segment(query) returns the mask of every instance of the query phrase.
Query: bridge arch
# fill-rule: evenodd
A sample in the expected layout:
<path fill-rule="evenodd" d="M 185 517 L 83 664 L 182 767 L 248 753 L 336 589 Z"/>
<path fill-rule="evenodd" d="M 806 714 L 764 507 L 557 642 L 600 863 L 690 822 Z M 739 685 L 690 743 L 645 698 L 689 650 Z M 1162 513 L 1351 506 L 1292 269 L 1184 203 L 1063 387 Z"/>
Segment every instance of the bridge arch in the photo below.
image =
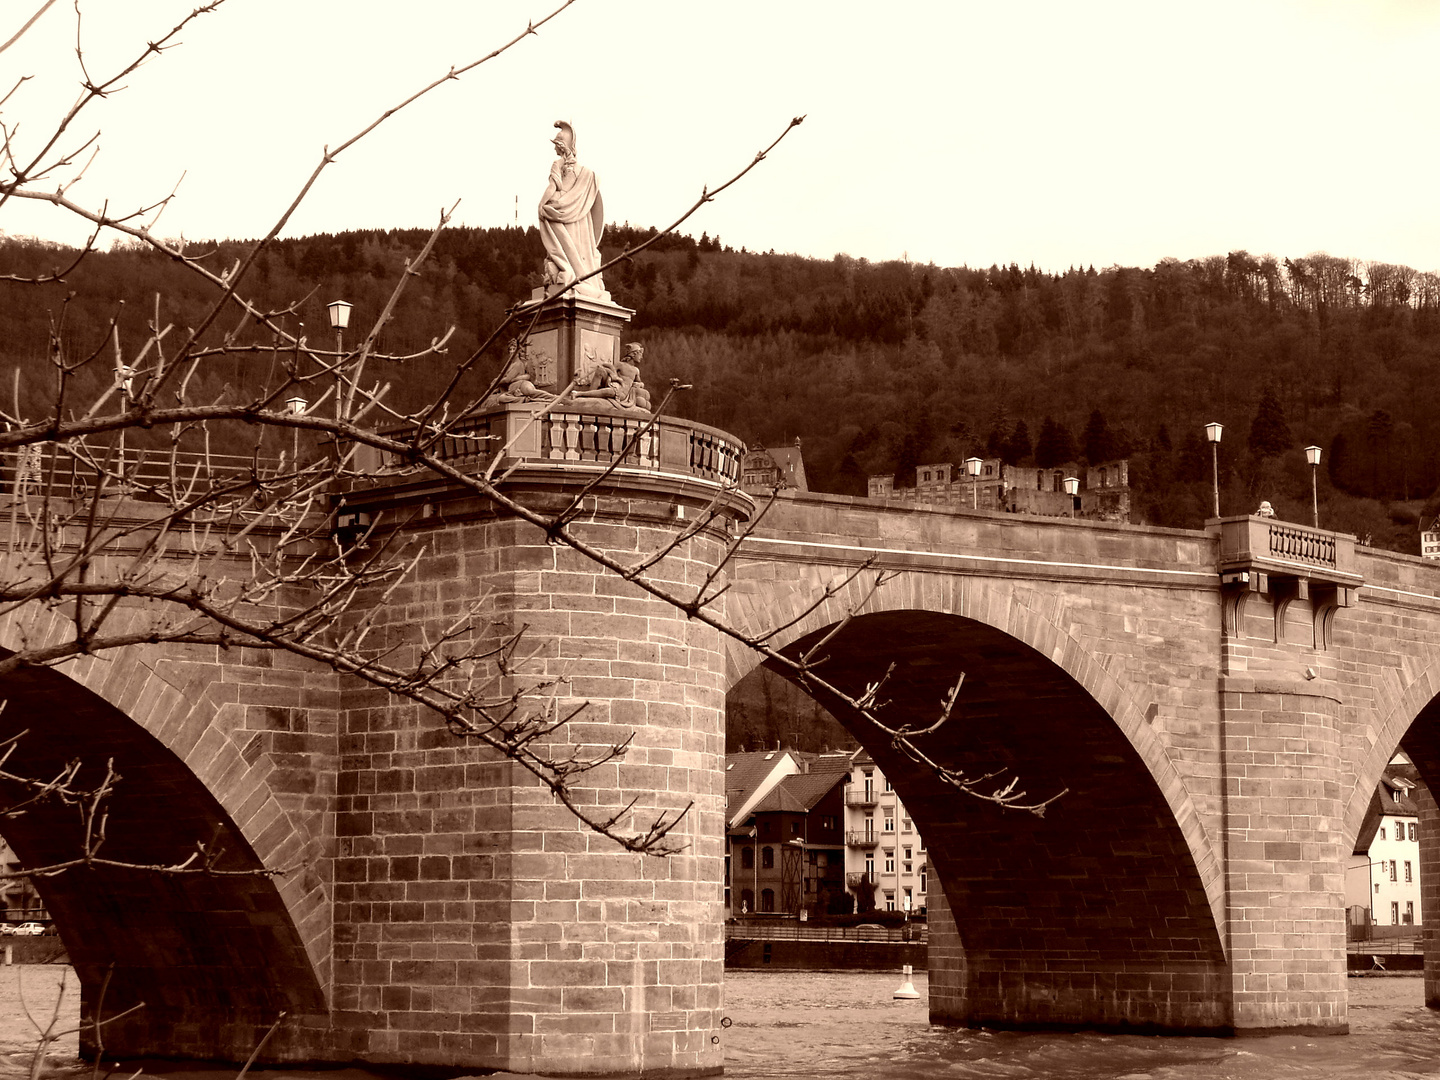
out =
<path fill-rule="evenodd" d="M 86 1007 L 93 1008 L 107 973 L 106 1016 L 144 1000 L 146 1008 L 105 1032 L 106 1054 L 146 1053 L 165 1045 L 177 1056 L 244 1059 L 282 1009 L 293 1016 L 325 1013 L 330 976 L 330 908 L 319 834 L 293 806 L 292 782 L 261 733 L 248 728 L 232 682 L 228 687 L 214 648 L 134 646 L 48 668 L 22 668 L 0 679 L 0 739 L 24 733 L 6 767 L 23 776 L 50 776 L 78 757 L 82 784 L 94 785 L 111 760 L 121 779 L 109 805 L 102 856 L 143 866 L 181 863 L 203 843 L 224 875 L 163 876 L 118 868 L 84 867 L 36 882 L 77 970 Z M 0 822 L 0 829 L 24 866 L 39 866 L 76 856 L 80 820 L 74 809 L 48 803 Z M 249 873 L 264 868 L 287 868 L 280 878 Z M 30 643 L 44 639 L 33 620 L 26 627 Z M 0 629 L 13 642 L 13 624 Z"/>
<path fill-rule="evenodd" d="M 873 736 L 837 702 L 821 701 L 860 738 L 895 783 L 927 842 L 929 857 L 959 930 L 964 956 L 949 973 L 932 968 L 932 1015 L 982 1023 L 1076 1023 L 1123 1027 L 1225 1029 L 1231 1022 L 1224 940 L 1224 884 L 1220 861 L 1185 784 L 1121 681 L 1051 616 L 1056 602 L 982 579 L 905 572 L 870 597 L 858 581 L 816 606 L 825 584 L 820 570 L 806 568 L 795 582 L 739 583 L 729 595 L 730 609 L 752 631 L 785 625 L 774 644 L 794 655 L 820 639 L 853 609 L 856 617 L 826 645 L 832 680 L 844 690 L 859 689 L 897 663 L 887 692 L 895 718 L 933 716 L 946 685 L 967 671 L 958 719 L 934 737 L 939 759 L 963 765 L 972 775 L 1000 765 L 1012 768 L 1033 795 L 1071 789 L 1042 821 L 959 797 Z M 728 657 L 731 686 L 759 662 L 750 650 L 732 644 Z"/>
<path fill-rule="evenodd" d="M 1433 793 L 1440 782 L 1440 658 L 1422 669 L 1394 695 L 1378 726 L 1368 732 L 1374 738 L 1357 762 L 1353 786 L 1345 803 L 1344 833 L 1347 852 L 1352 849 L 1372 796 L 1390 760 L 1402 749 L 1410 756 Z"/>

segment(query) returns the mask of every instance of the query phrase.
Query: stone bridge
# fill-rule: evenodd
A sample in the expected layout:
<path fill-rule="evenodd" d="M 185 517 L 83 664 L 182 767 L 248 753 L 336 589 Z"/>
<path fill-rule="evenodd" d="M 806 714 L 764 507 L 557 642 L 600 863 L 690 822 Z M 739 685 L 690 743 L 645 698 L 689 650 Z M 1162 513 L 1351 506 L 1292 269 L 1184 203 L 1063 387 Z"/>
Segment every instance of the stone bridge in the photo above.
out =
<path fill-rule="evenodd" d="M 285 869 L 285 874 L 166 877 L 89 867 L 38 882 L 80 974 L 87 1008 L 146 1007 L 105 1032 L 106 1054 L 243 1059 L 283 1010 L 264 1057 L 278 1061 L 405 1063 L 542 1072 L 704 1073 L 721 1069 L 724 695 L 757 661 L 755 655 L 445 484 L 398 471 L 349 496 L 354 511 L 390 512 L 428 546 L 413 581 L 386 602 L 380 643 L 402 647 L 487 592 L 501 627 L 528 627 L 536 673 L 565 674 L 573 701 L 590 703 L 566 736 L 581 749 L 635 734 L 628 758 L 586 779 L 581 795 L 597 809 L 690 810 L 681 829 L 687 852 L 665 860 L 629 855 L 584 830 L 514 766 L 454 740 L 431 719 L 350 677 L 257 650 L 142 645 L 4 679 L 3 733 L 28 732 L 9 765 L 44 774 L 80 754 L 91 776 L 111 760 L 124 779 L 108 825 L 107 853 L 139 863 L 166 863 L 206 843 L 221 870 Z M 1256 518 L 1225 519 L 1203 532 L 876 505 L 836 496 L 783 494 L 728 566 L 727 616 L 750 630 L 783 626 L 775 642 L 798 652 L 853 614 L 825 648 L 829 678 L 843 689 L 863 687 L 891 666 L 889 718 L 929 718 L 960 671 L 967 675 L 957 714 L 926 747 L 935 759 L 979 773 L 1009 768 L 1036 797 L 1067 791 L 1042 819 L 967 799 L 910 764 L 842 707 L 829 702 L 893 778 L 927 841 L 935 881 L 930 890 L 932 1016 L 943 1022 L 1215 1032 L 1346 1029 L 1344 861 L 1384 765 L 1401 746 L 1432 781 L 1440 766 L 1440 569 L 1415 558 L 1355 548 L 1347 537 Z M 671 420 L 587 510 L 586 535 L 618 553 L 647 551 L 721 492 L 738 467 L 735 443 L 702 426 Z M 552 505 L 604 465 L 611 421 L 580 410 L 553 414 L 508 483 L 539 505 Z M 721 495 L 725 513 L 662 565 L 671 581 L 697 583 L 754 510 L 742 496 Z M 0 831 L 32 866 L 74 850 L 73 812 L 45 809 L 0 822 Z M 62 615 L 19 610 L 0 620 L 0 644 L 15 648 L 66 632 Z M 1433 867 L 1440 820 L 1424 804 L 1422 864 Z M 1427 998 L 1440 1001 L 1439 953 L 1427 956 Z M 1436 874 L 1425 874 L 1425 911 L 1440 911 Z M 826 600 L 824 589 L 861 565 L 870 569 Z M 891 578 L 873 597 L 863 587 L 876 570 Z"/>

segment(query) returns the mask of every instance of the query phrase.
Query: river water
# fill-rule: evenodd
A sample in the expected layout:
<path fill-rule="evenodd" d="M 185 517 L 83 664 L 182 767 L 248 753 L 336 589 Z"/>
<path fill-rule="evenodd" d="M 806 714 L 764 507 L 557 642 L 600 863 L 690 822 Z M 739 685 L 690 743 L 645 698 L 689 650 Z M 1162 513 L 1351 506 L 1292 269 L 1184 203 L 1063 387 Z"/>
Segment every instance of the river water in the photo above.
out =
<path fill-rule="evenodd" d="M 970 1031 L 929 1026 L 923 973 L 913 979 L 919 1001 L 894 1001 L 898 973 L 733 971 L 726 973 L 725 1012 L 733 1023 L 720 1034 L 726 1053 L 726 1077 L 747 1080 L 1030 1080 L 1393 1080 L 1440 1076 L 1440 1014 L 1425 1009 L 1420 976 L 1349 979 L 1351 1035 L 1321 1038 L 1286 1036 L 1232 1039 Z M 27 1078 L 36 1038 L 25 1008 L 43 1026 L 51 1020 L 62 970 L 51 966 L 0 969 L 0 1080 Z M 352 1068 L 333 1072 L 282 1069 L 257 1073 L 258 1080 L 381 1080 L 379 1075 Z M 46 1076 L 73 1077 L 78 1073 L 73 1034 L 55 1045 Z M 74 1026 L 79 1012 L 73 977 L 59 1011 L 57 1030 Z M 187 1070 L 169 1074 L 166 1080 L 230 1080 L 234 1071 Z"/>
<path fill-rule="evenodd" d="M 817 1080 L 865 1077 L 874 1080 L 952 1080 L 956 1078 L 1063 1080 L 1324 1080 L 1355 1077 L 1370 1080 L 1440 1076 L 1440 1014 L 1423 1007 L 1423 981 L 1420 976 L 1348 979 L 1351 1035 L 1316 1038 L 1281 1036 L 1230 1039 L 1145 1036 L 995 1032 L 929 1026 L 923 974 L 915 978 L 919 1001 L 893 1001 L 900 979 L 896 974 L 727 971 L 724 1001 L 733 1025 L 724 1032 L 727 1078 Z"/>

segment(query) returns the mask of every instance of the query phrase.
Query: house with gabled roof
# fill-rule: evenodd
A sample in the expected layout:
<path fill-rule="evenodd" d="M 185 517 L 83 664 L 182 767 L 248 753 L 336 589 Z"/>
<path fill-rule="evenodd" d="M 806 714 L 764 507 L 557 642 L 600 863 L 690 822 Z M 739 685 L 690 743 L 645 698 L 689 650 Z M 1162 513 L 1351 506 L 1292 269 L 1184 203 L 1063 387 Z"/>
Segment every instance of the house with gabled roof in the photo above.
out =
<path fill-rule="evenodd" d="M 1419 808 L 1414 795 L 1421 784 L 1416 768 L 1402 753 L 1389 763 L 1370 801 L 1356 837 L 1355 847 L 1346 867 L 1346 902 L 1355 923 L 1358 909 L 1369 913 L 1364 916 L 1371 927 L 1419 927 L 1422 923 L 1419 844 Z"/>

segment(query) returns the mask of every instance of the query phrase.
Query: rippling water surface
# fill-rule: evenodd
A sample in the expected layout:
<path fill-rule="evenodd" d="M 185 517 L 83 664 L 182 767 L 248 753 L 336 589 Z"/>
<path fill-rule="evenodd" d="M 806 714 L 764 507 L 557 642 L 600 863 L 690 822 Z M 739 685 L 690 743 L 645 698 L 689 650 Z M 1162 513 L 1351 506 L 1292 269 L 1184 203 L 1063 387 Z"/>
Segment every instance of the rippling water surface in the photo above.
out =
<path fill-rule="evenodd" d="M 1062 1080 L 1323 1080 L 1354 1077 L 1370 1080 L 1440 1076 L 1440 1015 L 1425 1008 L 1420 977 L 1349 979 L 1351 1035 L 1317 1038 L 1286 1036 L 1232 1039 L 1110 1035 L 995 1032 L 934 1028 L 928 1024 L 924 976 L 915 978 L 921 1001 L 893 1001 L 899 978 L 893 974 L 753 972 L 726 973 L 726 1012 L 734 1024 L 725 1032 L 727 1077 L 832 1080 L 841 1077 L 917 1080 L 948 1078 L 1038 1078 Z"/>
<path fill-rule="evenodd" d="M 738 971 L 726 975 L 725 1010 L 733 1025 L 722 1032 L 728 1078 L 814 1080 L 967 1080 L 1330 1080 L 1440 1077 L 1440 1015 L 1425 1008 L 1420 977 L 1349 979 L 1351 1035 L 1322 1038 L 1286 1036 L 1232 1039 L 994 1032 L 933 1028 L 929 1026 L 923 974 L 914 979 L 919 1001 L 893 1001 L 901 977 L 890 973 Z M 24 1006 L 42 1026 L 52 1018 L 61 968 L 0 968 L 0 1080 L 28 1077 L 35 1039 Z M 336 1071 L 275 1070 L 258 1074 L 261 1080 L 379 1080 L 376 1074 L 350 1069 Z M 72 1034 L 55 1046 L 48 1075 L 75 1077 L 76 1040 Z M 79 1013 L 73 978 L 59 1012 L 59 1028 L 73 1027 Z M 186 1069 L 165 1080 L 228 1080 L 234 1072 Z"/>

